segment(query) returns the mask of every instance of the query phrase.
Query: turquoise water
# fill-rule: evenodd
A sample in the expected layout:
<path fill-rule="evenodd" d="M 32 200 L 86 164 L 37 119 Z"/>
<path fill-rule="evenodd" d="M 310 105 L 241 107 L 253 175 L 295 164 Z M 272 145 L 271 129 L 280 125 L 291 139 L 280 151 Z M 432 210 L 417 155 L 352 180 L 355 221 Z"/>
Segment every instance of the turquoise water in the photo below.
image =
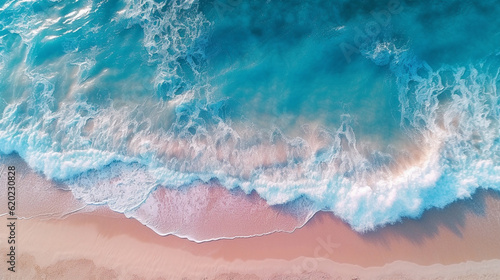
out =
<path fill-rule="evenodd" d="M 469 197 L 478 188 L 500 189 L 499 113 L 500 25 L 498 1 L 274 1 L 154 1 L 150 0 L 94 1 L 8 1 L 0 6 L 0 154 L 18 153 L 35 171 L 67 185 L 76 197 L 90 204 L 106 204 L 113 210 L 131 215 L 156 187 L 181 188 L 194 182 L 216 180 L 227 189 L 240 188 L 248 193 L 255 191 L 271 205 L 284 204 L 300 198 L 309 201 L 313 211 L 331 210 L 357 230 L 364 231 L 408 217 L 418 217 L 425 209 L 444 206 L 458 199 Z"/>
<path fill-rule="evenodd" d="M 343 22 L 338 14 L 338 4 L 330 3 L 265 3 L 254 1 L 231 8 L 230 15 L 214 19 L 214 31 L 208 42 L 208 73 L 212 76 L 210 82 L 218 90 L 213 94 L 218 98 L 230 100 L 232 106 L 231 115 L 233 120 L 249 121 L 270 130 L 274 126 L 286 132 L 301 124 L 317 122 L 326 127 L 338 127 L 341 123 L 341 115 L 348 114 L 352 117 L 357 132 L 389 140 L 397 134 L 400 116 L 397 105 L 397 83 L 389 77 L 391 73 L 388 65 L 379 66 L 361 56 L 355 56 L 349 64 L 339 48 L 339 44 L 348 39 Z M 376 126 L 383 126 L 384 133 L 378 133 Z"/>

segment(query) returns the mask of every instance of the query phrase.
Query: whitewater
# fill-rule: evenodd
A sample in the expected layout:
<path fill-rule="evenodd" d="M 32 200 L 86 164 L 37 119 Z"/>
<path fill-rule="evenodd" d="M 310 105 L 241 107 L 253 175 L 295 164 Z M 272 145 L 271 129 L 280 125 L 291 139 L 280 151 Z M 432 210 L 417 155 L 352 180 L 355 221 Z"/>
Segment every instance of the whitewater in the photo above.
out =
<path fill-rule="evenodd" d="M 283 205 L 295 202 L 307 212 L 331 211 L 360 233 L 400 221 L 403 217 L 418 218 L 425 210 L 435 207 L 441 208 L 457 200 L 471 197 L 479 188 L 500 190 L 500 103 L 497 88 L 500 83 L 499 1 L 340 1 L 223 1 L 83 0 L 70 2 L 53 0 L 33 1 L 11 1 L 0 6 L 0 155 L 17 154 L 34 170 L 49 179 L 64 184 L 76 198 L 88 205 L 105 205 L 114 211 L 136 218 L 161 234 L 168 234 L 135 213 L 157 188 L 181 189 L 196 183 L 216 183 L 230 190 L 240 189 L 249 194 L 254 191 L 270 205 Z"/>

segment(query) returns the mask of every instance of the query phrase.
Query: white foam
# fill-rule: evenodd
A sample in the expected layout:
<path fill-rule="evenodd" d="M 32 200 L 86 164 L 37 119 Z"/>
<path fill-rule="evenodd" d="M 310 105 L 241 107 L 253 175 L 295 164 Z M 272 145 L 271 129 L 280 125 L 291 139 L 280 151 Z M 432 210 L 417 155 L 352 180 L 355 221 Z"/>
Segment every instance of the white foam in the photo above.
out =
<path fill-rule="evenodd" d="M 54 90 L 54 77 L 33 71 L 25 73 L 32 84 L 26 94 L 6 106 L 0 121 L 0 152 L 6 154 L 17 152 L 32 168 L 50 178 L 63 181 L 70 186 L 75 196 L 89 204 L 106 204 L 116 211 L 128 213 L 142 204 L 157 185 L 178 188 L 197 180 L 206 182 L 215 177 L 227 189 L 239 187 L 247 193 L 255 191 L 271 205 L 283 204 L 302 198 L 313 201 L 313 210 L 329 210 L 351 224 L 354 229 L 364 231 L 408 217 L 418 217 L 425 209 L 444 206 L 458 199 L 468 197 L 479 187 L 500 190 L 499 104 L 496 86 L 499 81 L 497 66 L 484 62 L 477 65 L 447 66 L 435 70 L 406 49 L 397 48 L 389 42 L 378 43 L 363 54 L 378 65 L 388 65 L 398 83 L 402 126 L 414 141 L 403 146 L 405 150 L 389 154 L 376 151 L 367 155 L 371 143 L 357 138 L 349 116 L 343 116 L 343 123 L 337 128 L 320 128 L 304 131 L 300 137 L 291 138 L 279 131 L 263 131 L 251 126 L 235 130 L 230 121 L 219 117 L 220 106 L 210 103 L 206 94 L 211 90 L 204 82 L 200 65 L 193 62 L 203 56 L 198 44 L 192 42 L 203 39 L 207 21 L 196 11 L 195 2 L 187 1 L 164 8 L 168 4 L 145 0 L 127 2 L 127 7 L 117 16 L 140 24 L 144 30 L 144 42 L 150 61 L 159 64 L 154 81 L 156 88 L 165 81 L 170 88 L 162 93 L 171 98 L 165 101 L 142 99 L 99 106 L 88 103 L 81 93 L 83 81 L 70 88 L 70 95 L 57 99 Z M 190 82 L 180 72 L 181 60 L 186 62 L 195 77 L 189 90 L 180 90 Z M 370 159 L 371 154 L 386 157 L 389 163 L 381 165 Z M 91 67 L 95 60 L 89 59 L 77 64 L 82 72 Z M 445 84 L 441 76 L 445 72 L 452 72 L 453 81 Z M 23 34 L 25 41 L 34 34 L 28 28 Z M 152 18 L 158 11 L 162 16 Z"/>

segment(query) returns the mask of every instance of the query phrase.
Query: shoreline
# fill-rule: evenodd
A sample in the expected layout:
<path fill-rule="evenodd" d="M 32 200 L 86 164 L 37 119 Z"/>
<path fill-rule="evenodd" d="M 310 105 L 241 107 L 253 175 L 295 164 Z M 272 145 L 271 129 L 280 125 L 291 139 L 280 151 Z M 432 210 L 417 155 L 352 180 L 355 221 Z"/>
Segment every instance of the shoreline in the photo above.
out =
<path fill-rule="evenodd" d="M 329 212 L 318 212 L 303 226 L 290 232 L 278 232 L 249 237 L 211 240 L 199 243 L 173 235 L 161 236 L 138 220 L 110 210 L 103 206 L 85 206 L 73 197 L 71 192 L 33 172 L 19 158 L 7 158 L 16 165 L 23 176 L 19 177 L 18 215 L 32 218 L 18 220 L 17 232 L 19 273 L 6 275 L 6 262 L 0 264 L 0 274 L 10 279 L 26 279 L 47 277 L 51 279 L 163 279 L 238 279 L 338 279 L 370 279 L 378 277 L 385 279 L 400 279 L 402 274 L 408 279 L 435 278 L 452 275 L 479 280 L 483 272 L 500 277 L 500 216 L 500 192 L 480 189 L 471 198 L 454 202 L 443 209 L 426 210 L 419 219 L 409 219 L 365 233 L 356 232 L 346 223 Z M 250 212 L 218 213 L 225 209 L 218 207 L 216 197 L 224 201 L 224 192 L 219 188 L 209 190 L 210 203 L 203 209 L 213 213 L 182 222 L 204 222 L 198 230 L 263 230 L 263 224 L 268 226 L 285 221 L 282 225 L 292 225 L 297 222 L 283 209 L 267 207 L 256 196 L 226 192 L 234 197 L 233 204 L 247 203 L 239 209 L 254 209 Z M 7 227 L 0 227 L 0 236 L 7 236 Z M 0 203 L 6 204 L 6 197 L 0 194 Z M 2 252 L 7 248 L 0 244 Z"/>
<path fill-rule="evenodd" d="M 464 261 L 449 264 L 435 263 L 424 265 L 398 259 L 382 265 L 372 265 L 365 267 L 358 264 L 346 264 L 321 257 L 301 256 L 295 258 L 291 252 L 286 252 L 291 259 L 275 258 L 262 247 L 260 257 L 247 255 L 239 245 L 231 248 L 233 259 L 228 254 L 226 244 L 222 244 L 218 241 L 210 241 L 202 244 L 172 236 L 159 236 L 135 220 L 104 211 L 100 213 L 79 213 L 70 215 L 63 219 L 51 220 L 35 219 L 20 221 L 19 227 L 25 234 L 20 236 L 19 269 L 14 276 L 5 279 L 26 279 L 46 276 L 49 279 L 87 279 L 93 277 L 97 279 L 329 279 L 371 279 L 381 277 L 385 279 L 422 279 L 436 278 L 446 276 L 450 278 L 459 277 L 466 279 L 481 279 L 482 275 L 493 275 L 500 276 L 500 258 L 478 261 Z M 246 243 L 246 250 L 254 245 L 245 241 L 259 237 L 239 239 L 239 243 Z M 329 246 L 325 245 L 321 254 L 327 254 Z M 377 259 L 377 255 L 370 255 L 371 260 Z M 331 246 L 330 249 L 335 250 L 342 247 Z M 5 264 L 0 268 L 5 272 Z M 271 245 L 269 240 L 264 244 Z M 231 243 L 231 239 L 224 243 Z"/>
<path fill-rule="evenodd" d="M 19 271 L 13 279 L 22 279 L 52 275 L 51 279 L 66 279 L 75 273 L 84 271 L 88 277 L 71 279 L 85 279 L 89 277 L 100 279 L 157 279 L 162 276 L 166 279 L 238 279 L 295 279 L 354 279 L 371 279 L 379 276 L 385 279 L 398 279 L 402 274 L 409 279 L 434 278 L 453 275 L 467 279 L 481 279 L 483 274 L 500 276 L 500 244 L 496 242 L 500 227 L 499 217 L 494 217 L 500 210 L 500 195 L 494 192 L 482 191 L 471 200 L 457 202 L 442 210 L 435 209 L 427 211 L 420 220 L 409 220 L 366 234 L 359 234 L 337 218 L 324 212 L 314 217 L 303 227 L 292 233 L 275 233 L 263 236 L 210 241 L 198 243 L 172 235 L 162 237 L 137 221 L 101 207 L 91 212 L 71 214 L 59 219 L 34 218 L 27 220 L 19 220 Z M 444 219 L 453 214 L 458 217 L 453 223 Z M 7 230 L 2 228 L 0 233 L 3 237 Z M 2 272 L 7 268 L 2 264 Z"/>

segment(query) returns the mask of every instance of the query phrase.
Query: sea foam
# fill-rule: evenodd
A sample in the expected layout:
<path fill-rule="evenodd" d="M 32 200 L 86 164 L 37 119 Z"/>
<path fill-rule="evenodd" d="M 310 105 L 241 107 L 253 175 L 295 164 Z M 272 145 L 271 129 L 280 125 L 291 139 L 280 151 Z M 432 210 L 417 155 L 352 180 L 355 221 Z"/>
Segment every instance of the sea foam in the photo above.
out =
<path fill-rule="evenodd" d="M 456 200 L 469 197 L 479 188 L 500 190 L 499 113 L 498 93 L 500 58 L 492 53 L 467 64 L 429 63 L 412 48 L 412 42 L 402 42 L 388 30 L 362 47 L 354 63 L 371 66 L 366 75 L 375 82 L 388 83 L 392 91 L 385 93 L 398 102 L 392 105 L 398 113 L 397 139 L 391 139 L 389 144 L 359 132 L 359 120 L 367 117 L 349 113 L 349 106 L 332 122 L 305 119 L 289 127 L 258 125 L 272 122 L 267 111 L 260 115 L 259 99 L 275 102 L 280 95 L 265 100 L 256 86 L 252 103 L 246 106 L 247 115 L 236 117 L 233 111 L 232 98 L 219 94 L 225 84 L 215 84 L 225 75 L 236 69 L 233 65 L 213 74 L 214 54 L 208 59 L 206 47 L 214 46 L 210 39 L 216 32 L 218 21 L 210 21 L 202 11 L 205 4 L 194 1 L 130 1 L 102 4 L 96 2 L 67 4 L 42 1 L 30 9 L 26 3 L 7 3 L 2 8 L 0 43 L 0 68 L 3 113 L 0 122 L 0 152 L 5 155 L 16 152 L 35 170 L 48 178 L 67 185 L 75 197 L 90 205 L 107 205 L 113 210 L 135 217 L 142 204 L 157 204 L 152 196 L 158 188 L 182 189 L 194 183 L 216 183 L 228 189 L 241 189 L 247 194 L 255 192 L 270 205 L 282 205 L 296 201 L 307 201 L 302 212 L 331 211 L 359 231 L 365 231 L 409 217 L 419 217 L 426 209 L 445 206 Z M 280 67 L 258 68 L 262 61 L 247 58 L 246 70 L 275 76 Z M 332 41 L 345 39 L 353 24 L 349 19 L 343 29 L 330 28 Z M 302 46 L 308 51 L 320 37 L 301 36 Z M 298 52 L 295 48 L 275 59 L 279 62 Z M 149 219 L 143 210 L 139 219 L 148 225 Z M 149 224 L 161 234 L 170 233 Z M 293 99 L 298 103 L 307 103 L 307 99 Z M 296 119 L 277 114 L 286 121 Z M 319 75 L 334 75 L 326 70 Z M 374 70 L 385 74 L 372 76 Z M 303 218 L 311 215 L 297 214 Z"/>

